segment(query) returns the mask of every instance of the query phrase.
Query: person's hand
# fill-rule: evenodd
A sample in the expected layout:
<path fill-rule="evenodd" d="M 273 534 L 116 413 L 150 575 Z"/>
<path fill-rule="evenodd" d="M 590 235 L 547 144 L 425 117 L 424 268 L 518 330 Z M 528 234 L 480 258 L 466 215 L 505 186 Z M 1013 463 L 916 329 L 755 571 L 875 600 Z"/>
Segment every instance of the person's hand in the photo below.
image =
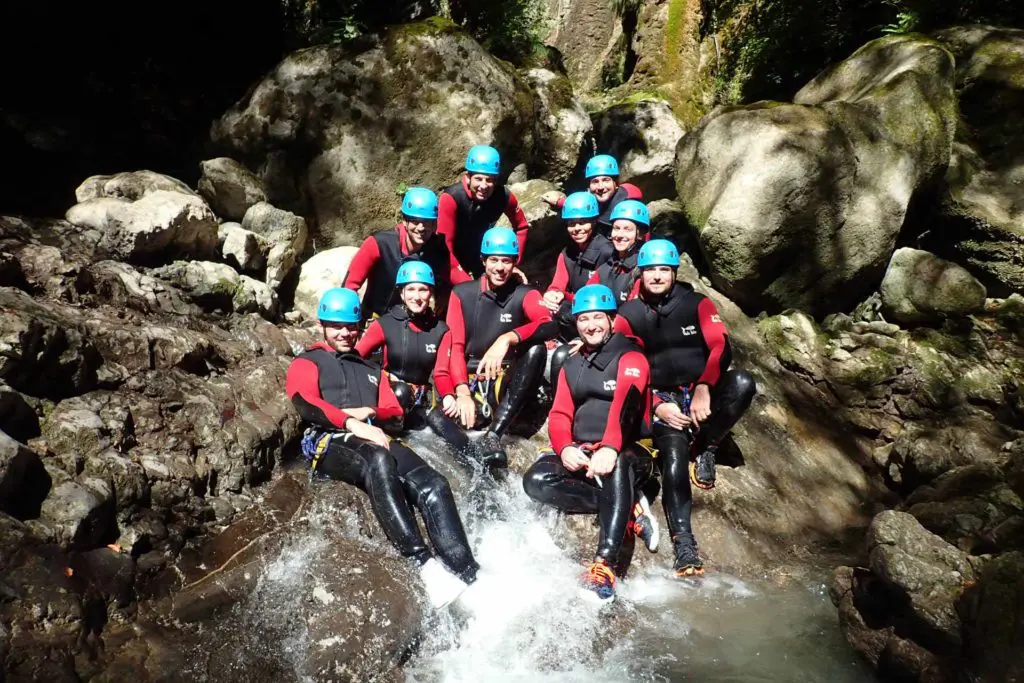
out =
<path fill-rule="evenodd" d="M 684 414 L 678 405 L 671 401 L 667 401 L 657 406 L 654 412 L 655 416 L 672 428 L 682 430 L 689 426 L 691 422 L 690 418 Z"/>
<path fill-rule="evenodd" d="M 496 339 L 485 353 L 478 364 L 477 375 L 480 378 L 493 380 L 497 378 L 500 372 L 503 361 L 511 345 L 507 335 L 503 334 Z"/>
<path fill-rule="evenodd" d="M 568 446 L 562 450 L 560 457 L 561 461 L 566 470 L 570 472 L 575 472 L 588 465 L 590 460 L 581 449 L 575 446 Z"/>
<path fill-rule="evenodd" d="M 390 443 L 389 438 L 382 429 L 350 417 L 346 422 L 346 427 L 353 436 L 375 444 L 385 449 L 389 448 Z"/>
<path fill-rule="evenodd" d="M 359 421 L 365 422 L 376 416 L 376 410 L 371 407 L 358 407 L 354 408 L 349 408 L 344 411 L 351 417 Z"/>
<path fill-rule="evenodd" d="M 529 284 L 529 281 L 525 273 L 518 266 L 513 268 L 512 272 L 512 276 L 518 278 L 522 284 Z"/>
<path fill-rule="evenodd" d="M 564 292 L 556 290 L 545 292 L 541 302 L 551 313 L 556 313 L 565 297 L 566 296 Z"/>
<path fill-rule="evenodd" d="M 556 191 L 548 191 L 541 195 L 541 200 L 550 205 L 553 209 L 557 209 L 558 202 L 564 197 L 563 193 Z"/>
<path fill-rule="evenodd" d="M 450 394 L 443 397 L 441 408 L 443 414 L 450 418 L 455 419 L 458 415 L 458 407 L 456 397 Z"/>
<path fill-rule="evenodd" d="M 476 404 L 472 397 L 468 394 L 456 396 L 457 417 L 464 429 L 472 429 L 476 421 Z"/>
<path fill-rule="evenodd" d="M 695 387 L 691 400 L 690 409 L 690 416 L 694 424 L 698 425 L 706 420 L 711 415 L 711 408 L 710 391 L 707 385 L 700 384 Z"/>
<path fill-rule="evenodd" d="M 603 476 L 612 472 L 615 468 L 617 460 L 617 454 L 615 450 L 609 447 L 601 447 L 591 456 L 587 471 L 587 477 L 592 478 L 596 476 Z"/>
<path fill-rule="evenodd" d="M 575 355 L 583 347 L 584 343 L 582 339 L 577 338 L 568 342 L 569 350 L 569 355 Z"/>

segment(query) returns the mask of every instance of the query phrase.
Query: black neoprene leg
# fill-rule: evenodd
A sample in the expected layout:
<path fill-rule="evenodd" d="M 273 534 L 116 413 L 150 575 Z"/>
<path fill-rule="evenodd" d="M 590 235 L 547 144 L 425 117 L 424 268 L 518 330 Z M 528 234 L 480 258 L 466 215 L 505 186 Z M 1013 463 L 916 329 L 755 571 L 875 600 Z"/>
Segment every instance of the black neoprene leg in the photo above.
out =
<path fill-rule="evenodd" d="M 692 492 L 688 469 L 690 446 L 690 437 L 688 433 L 656 422 L 653 426 L 654 438 L 654 445 L 658 452 L 658 459 L 662 475 L 662 500 L 670 534 L 674 536 L 681 532 L 691 533 Z"/>
<path fill-rule="evenodd" d="M 410 449 L 396 441 L 390 446 L 400 470 L 406 493 L 422 514 L 428 534 L 438 556 L 448 568 L 468 582 L 474 581 L 479 567 L 474 558 L 447 479 L 428 465 Z"/>
<path fill-rule="evenodd" d="M 567 300 L 563 300 L 558 310 L 553 317 L 558 326 L 558 338 L 566 342 L 573 340 L 579 336 L 574 316 L 571 313 L 571 301 Z"/>
<path fill-rule="evenodd" d="M 557 387 L 558 377 L 561 370 L 570 354 L 570 345 L 564 344 L 555 349 L 552 354 L 550 374 L 550 383 L 553 388 Z"/>
<path fill-rule="evenodd" d="M 520 355 L 509 369 L 504 389 L 498 403 L 489 430 L 500 437 L 504 435 L 511 423 L 535 392 L 543 373 L 546 359 L 546 348 L 544 344 L 535 344 Z"/>
<path fill-rule="evenodd" d="M 408 503 L 401 479 L 399 465 L 392 453 L 378 445 L 350 436 L 347 440 L 334 439 L 318 468 L 318 472 L 359 487 L 368 494 L 373 509 L 386 535 L 403 556 L 411 557 L 422 563 L 431 557 L 431 553 L 422 536 Z M 392 450 L 400 445 L 392 442 Z"/>
<path fill-rule="evenodd" d="M 756 382 L 748 372 L 741 370 L 728 370 L 721 377 L 711 392 L 711 416 L 700 428 L 697 434 L 695 448 L 698 452 L 709 444 L 716 444 L 723 439 L 743 415 L 750 405 L 756 392 Z"/>
<path fill-rule="evenodd" d="M 415 393 L 411 387 L 405 382 L 398 380 L 391 380 L 391 387 L 399 403 L 403 409 L 403 411 L 407 413 L 412 410 L 415 404 Z"/>
<path fill-rule="evenodd" d="M 475 453 L 468 436 L 459 426 L 456 422 L 447 416 L 438 408 L 434 408 L 427 413 L 426 418 L 427 423 L 433 432 L 439 436 L 447 445 L 458 462 L 472 469 L 476 461 L 473 457 Z"/>
<path fill-rule="evenodd" d="M 602 486 L 599 497 L 599 520 L 601 531 L 596 555 L 604 559 L 611 566 L 617 565 L 620 550 L 633 507 L 636 487 L 650 476 L 652 464 L 649 456 L 636 446 L 628 446 L 619 454 L 615 469 L 609 474 L 602 477 Z"/>
<path fill-rule="evenodd" d="M 584 470 L 569 472 L 563 465 L 558 455 L 550 454 L 537 459 L 523 477 L 523 487 L 528 496 L 539 502 L 550 505 L 566 513 L 581 514 L 592 514 L 598 512 L 600 490 L 594 481 L 585 477 Z"/>

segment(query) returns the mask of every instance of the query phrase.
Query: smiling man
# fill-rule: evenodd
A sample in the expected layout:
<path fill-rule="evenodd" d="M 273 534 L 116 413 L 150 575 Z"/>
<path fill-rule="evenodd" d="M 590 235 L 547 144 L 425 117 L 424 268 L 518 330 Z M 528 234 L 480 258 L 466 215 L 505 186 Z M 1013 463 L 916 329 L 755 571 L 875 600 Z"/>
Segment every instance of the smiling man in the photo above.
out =
<path fill-rule="evenodd" d="M 421 260 L 428 264 L 436 277 L 437 300 L 443 305 L 453 285 L 472 279 L 462 270 L 449 250 L 444 237 L 437 232 L 438 199 L 435 193 L 427 188 L 413 187 L 405 192 L 401 207 L 402 221 L 395 227 L 379 231 L 366 238 L 353 258 L 343 286 L 356 292 L 368 280 L 367 289 L 363 298 L 363 314 L 368 317 L 383 315 L 389 308 L 398 302 L 394 282 L 401 264 L 410 260 Z"/>
<path fill-rule="evenodd" d="M 597 221 L 599 232 L 606 236 L 610 233 L 612 221 L 611 213 L 620 202 L 630 199 L 635 200 L 642 200 L 643 194 L 637 186 L 629 183 L 619 183 L 620 172 L 617 160 L 610 155 L 602 154 L 591 158 L 586 165 L 584 174 L 589 192 L 597 199 L 600 211 Z M 540 198 L 555 208 L 561 208 L 567 199 L 561 193 L 554 191 L 545 194 Z"/>

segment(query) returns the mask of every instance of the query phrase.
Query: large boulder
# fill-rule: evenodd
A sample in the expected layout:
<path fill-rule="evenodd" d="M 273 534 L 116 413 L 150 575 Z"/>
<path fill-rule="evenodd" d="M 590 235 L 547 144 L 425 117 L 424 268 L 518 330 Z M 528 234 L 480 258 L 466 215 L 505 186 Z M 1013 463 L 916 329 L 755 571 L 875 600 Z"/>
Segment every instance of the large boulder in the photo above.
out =
<path fill-rule="evenodd" d="M 218 242 L 217 235 L 218 219 L 206 204 L 198 195 L 160 189 L 145 194 L 135 201 L 110 197 L 88 199 L 70 208 L 65 215 L 68 222 L 81 227 L 95 230 L 101 233 L 99 249 L 114 259 L 135 263 L 150 264 L 162 262 L 177 255 L 185 255 L 197 258 L 210 257 L 215 254 Z"/>
<path fill-rule="evenodd" d="M 961 603 L 961 611 L 964 616 L 967 645 L 965 651 L 968 667 L 979 681 L 1018 681 L 1024 679 L 1024 552 L 1012 552 L 996 557 L 982 568 L 976 584 L 967 590 Z"/>
<path fill-rule="evenodd" d="M 242 228 L 258 236 L 257 240 L 265 254 L 266 270 L 265 281 L 274 291 L 278 288 L 295 265 L 305 248 L 308 232 L 305 219 L 292 213 L 275 207 L 265 202 L 260 202 L 249 207 L 242 220 Z"/>
<path fill-rule="evenodd" d="M 593 130 L 592 120 L 573 94 L 572 86 L 567 76 L 545 68 L 534 68 L 526 71 L 525 77 L 535 91 L 535 103 L 537 119 L 535 143 L 536 154 L 532 164 L 540 177 L 558 184 L 564 183 L 577 170 L 580 163 L 581 151 Z"/>
<path fill-rule="evenodd" d="M 936 225 L 930 225 L 934 243 L 929 246 L 971 268 L 996 295 L 1003 296 L 1013 291 L 1024 293 L 1024 205 L 1020 189 L 1024 179 L 1024 78 L 1024 30 L 983 26 L 965 26 L 940 31 L 935 37 L 952 51 L 956 59 L 956 79 L 961 117 L 946 179 L 946 189 Z"/>
<path fill-rule="evenodd" d="M 620 167 L 620 180 L 637 185 L 642 191 L 646 202 L 676 198 L 674 173 L 675 153 L 678 144 L 685 132 L 667 102 L 660 100 L 642 100 L 634 103 L 618 104 L 593 114 L 597 150 L 610 154 L 618 159 Z"/>
<path fill-rule="evenodd" d="M 377 44 L 348 48 L 322 44 L 289 55 L 239 103 L 212 126 L 213 141 L 232 156 L 244 160 L 262 176 L 270 202 L 314 218 L 319 247 L 358 244 L 364 236 L 387 225 L 394 217 L 402 185 L 437 187 L 449 184 L 462 168 L 469 146 L 487 142 L 502 150 L 504 170 L 528 159 L 533 149 L 534 102 L 528 86 L 509 64 L 493 58 L 474 40 L 446 20 L 431 19 L 424 22 L 392 27 Z"/>
<path fill-rule="evenodd" d="M 558 254 L 565 245 L 567 236 L 560 214 L 540 198 L 545 194 L 555 190 L 555 185 L 545 180 L 528 180 L 513 184 L 508 187 L 516 196 L 528 222 L 529 228 L 522 267 L 529 278 L 540 286 L 545 287 L 550 280 Z M 511 227 L 507 216 L 501 215 L 496 226 Z"/>
<path fill-rule="evenodd" d="M 343 286 L 351 262 L 358 250 L 356 247 L 347 246 L 330 249 L 319 252 L 302 264 L 294 297 L 295 309 L 300 312 L 309 320 L 315 320 L 317 307 L 321 296 L 329 289 Z"/>
<path fill-rule="evenodd" d="M 880 287 L 883 310 L 898 322 L 908 324 L 923 324 L 940 322 L 946 318 L 959 318 L 981 311 L 985 303 L 987 289 L 965 269 L 925 251 L 909 248 L 900 248 L 893 254 Z"/>
<path fill-rule="evenodd" d="M 37 454 L 12 438 L 0 430 L 0 512 L 22 520 L 28 519 L 38 516 L 41 504 L 49 492 L 51 480 Z"/>
<path fill-rule="evenodd" d="M 245 229 L 238 223 L 231 222 L 225 222 L 220 225 L 218 231 L 221 253 L 225 261 L 241 272 L 252 273 L 262 270 L 266 264 L 265 249 L 259 236 L 255 233 Z"/>
<path fill-rule="evenodd" d="M 546 44 L 556 47 L 563 56 L 567 72 L 575 86 L 582 92 L 593 92 L 601 90 L 605 83 L 606 75 L 620 71 L 618 63 L 621 59 L 623 51 L 623 31 L 614 3 L 597 0 L 572 1 L 568 0 L 547 0 L 551 31 L 545 40 Z"/>
<path fill-rule="evenodd" d="M 167 191 L 190 195 L 196 194 L 187 184 L 175 178 L 148 170 L 133 171 L 110 175 L 98 175 L 89 177 L 76 188 L 75 195 L 77 202 L 85 202 L 91 199 L 107 197 L 135 201 L 151 193 L 158 191 Z"/>
<path fill-rule="evenodd" d="M 198 191 L 207 201 L 217 215 L 228 220 L 240 221 L 251 206 L 257 203 L 267 201 L 266 193 L 258 177 L 237 161 L 226 157 L 221 157 L 204 161 L 200 165 L 202 174 L 198 183 Z"/>
<path fill-rule="evenodd" d="M 852 306 L 878 282 L 892 253 L 911 198 L 943 171 L 948 161 L 956 119 L 952 56 L 937 43 L 922 37 L 898 36 L 876 39 L 804 86 L 791 105 L 769 102 L 715 109 L 680 143 L 676 157 L 676 186 L 691 225 L 695 227 L 715 284 L 748 310 L 800 308 L 816 314 Z"/>
<path fill-rule="evenodd" d="M 244 275 L 240 275 L 232 268 L 226 264 L 204 261 L 178 261 L 152 271 L 155 276 L 171 283 L 194 303 L 205 309 L 213 311 L 245 313 L 256 312 L 270 320 L 277 315 L 278 305 L 277 295 L 269 285 Z"/>

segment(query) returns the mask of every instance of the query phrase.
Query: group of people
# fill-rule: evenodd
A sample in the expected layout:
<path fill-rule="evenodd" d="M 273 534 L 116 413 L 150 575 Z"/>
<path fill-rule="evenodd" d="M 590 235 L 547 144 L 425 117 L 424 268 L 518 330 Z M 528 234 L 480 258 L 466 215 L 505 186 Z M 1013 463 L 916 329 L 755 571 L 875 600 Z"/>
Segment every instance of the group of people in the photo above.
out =
<path fill-rule="evenodd" d="M 429 600 L 438 607 L 449 603 L 474 581 L 478 570 L 448 481 L 400 440 L 404 430 L 428 428 L 442 440 L 456 461 L 480 477 L 499 476 L 509 464 L 502 438 L 548 377 L 554 398 L 548 420 L 550 443 L 522 478 L 529 497 L 568 513 L 598 514 L 600 529 L 598 547 L 582 578 L 587 594 L 604 601 L 614 598 L 616 581 L 628 565 L 634 536 L 655 552 L 660 533 L 650 507 L 660 488 L 678 577 L 698 576 L 704 569 L 691 528 L 692 487 L 714 487 L 717 446 L 748 407 L 756 390 L 749 373 L 732 369 L 729 336 L 713 303 L 676 278 L 680 255 L 671 241 L 651 238 L 649 214 L 638 187 L 618 182 L 618 163 L 608 155 L 594 156 L 585 167 L 588 191 L 543 196 L 565 219 L 569 240 L 559 257 L 552 282 L 544 293 L 529 283 L 520 268 L 529 226 L 514 194 L 501 181 L 500 155 L 492 146 L 474 146 L 469 152 L 461 180 L 437 194 L 422 186 L 409 189 L 403 197 L 400 223 L 365 239 L 352 262 L 343 286 L 323 293 L 317 312 L 324 339 L 296 358 L 288 370 L 286 392 L 307 426 L 302 445 L 313 475 L 341 480 L 365 490 L 387 537 L 403 555 L 417 562 Z M 420 510 L 430 545 L 422 537 L 412 509 Z M 492 227 L 504 213 L 513 228 Z M 484 430 L 475 440 L 467 431 Z"/>

